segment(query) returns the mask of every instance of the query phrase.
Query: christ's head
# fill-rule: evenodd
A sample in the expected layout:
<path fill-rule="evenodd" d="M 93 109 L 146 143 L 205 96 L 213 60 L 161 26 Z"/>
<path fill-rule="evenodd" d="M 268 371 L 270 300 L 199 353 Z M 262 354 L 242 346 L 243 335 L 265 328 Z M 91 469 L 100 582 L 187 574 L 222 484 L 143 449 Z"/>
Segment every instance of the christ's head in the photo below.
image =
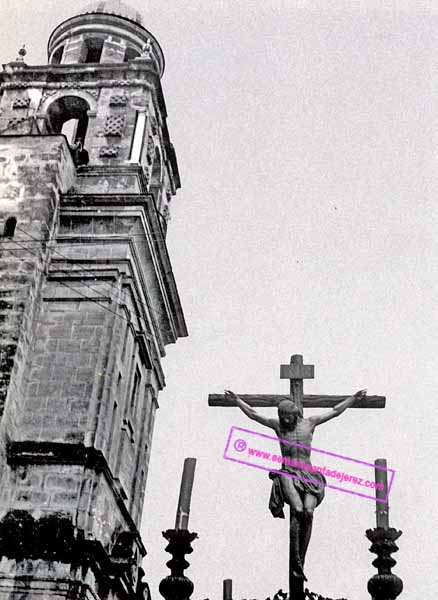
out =
<path fill-rule="evenodd" d="M 278 415 L 281 428 L 285 430 L 291 430 L 295 429 L 300 413 L 298 406 L 294 402 L 287 400 L 282 400 L 278 406 Z"/>

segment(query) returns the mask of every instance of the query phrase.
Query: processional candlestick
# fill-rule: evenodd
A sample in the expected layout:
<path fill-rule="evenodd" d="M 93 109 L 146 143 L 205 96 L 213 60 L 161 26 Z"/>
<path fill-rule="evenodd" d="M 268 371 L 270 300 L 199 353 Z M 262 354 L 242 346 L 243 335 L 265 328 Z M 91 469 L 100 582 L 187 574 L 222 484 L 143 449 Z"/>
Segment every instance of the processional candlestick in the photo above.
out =
<path fill-rule="evenodd" d="M 184 575 L 184 571 L 191 565 L 185 560 L 185 555 L 193 552 L 191 542 L 198 537 L 197 533 L 188 531 L 188 525 L 190 510 L 191 497 L 196 463 L 196 459 L 192 458 L 185 459 L 178 504 L 176 518 L 175 529 L 171 529 L 167 530 L 162 533 L 163 537 L 169 542 L 165 550 L 172 554 L 172 558 L 166 564 L 172 572 L 160 582 L 159 589 L 162 596 L 167 600 L 188 600 L 193 592 L 194 586 L 191 580 Z"/>
<path fill-rule="evenodd" d="M 390 527 L 389 524 L 389 508 L 387 498 L 388 494 L 387 469 L 387 463 L 386 459 L 375 459 L 375 478 L 376 484 L 383 483 L 383 489 L 379 489 L 376 485 L 376 528 L 366 530 L 366 536 L 372 543 L 370 551 L 378 556 L 372 563 L 378 570 L 378 573 L 374 575 L 368 582 L 368 592 L 370 593 L 372 600 L 394 600 L 399 596 L 403 589 L 403 582 L 399 577 L 391 572 L 392 567 L 396 566 L 396 561 L 390 555 L 399 550 L 395 542 L 402 534 L 402 532 Z"/>

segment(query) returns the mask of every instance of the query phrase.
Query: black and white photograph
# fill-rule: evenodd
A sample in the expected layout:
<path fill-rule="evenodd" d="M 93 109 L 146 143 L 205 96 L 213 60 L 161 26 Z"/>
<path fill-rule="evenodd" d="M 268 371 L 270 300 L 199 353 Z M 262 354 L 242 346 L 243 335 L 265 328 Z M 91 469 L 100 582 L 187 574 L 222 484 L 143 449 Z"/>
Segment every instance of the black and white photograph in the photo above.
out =
<path fill-rule="evenodd" d="M 434 600 L 438 591 L 436 516 L 438 490 L 438 0 L 0 0 L 0 600 Z"/>

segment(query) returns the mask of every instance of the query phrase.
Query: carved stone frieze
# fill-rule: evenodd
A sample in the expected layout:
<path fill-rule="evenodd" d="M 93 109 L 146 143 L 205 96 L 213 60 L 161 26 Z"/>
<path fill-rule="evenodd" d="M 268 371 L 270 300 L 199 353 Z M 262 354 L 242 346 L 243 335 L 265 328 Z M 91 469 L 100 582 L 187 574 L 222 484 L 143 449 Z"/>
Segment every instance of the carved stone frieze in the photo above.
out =
<path fill-rule="evenodd" d="M 95 569 L 102 581 L 118 580 L 123 581 L 132 597 L 149 599 L 148 586 L 142 580 L 145 572 L 138 566 L 138 556 L 135 549 L 135 534 L 128 530 L 119 532 L 111 553 L 95 539 L 85 539 L 84 532 L 74 527 L 71 517 L 61 512 L 46 514 L 36 519 L 28 510 L 11 510 L 0 520 L 0 557 L 7 557 L 18 562 L 36 560 L 81 565 L 86 568 L 90 565 L 95 565 Z M 144 593 L 144 596 L 135 596 L 135 591 Z"/>
<path fill-rule="evenodd" d="M 100 148 L 99 155 L 100 157 L 111 158 L 115 158 L 119 155 L 120 146 L 116 145 L 113 145 L 109 146 L 104 146 Z"/>
<path fill-rule="evenodd" d="M 143 109 L 147 106 L 149 97 L 148 98 L 148 94 L 144 91 L 140 92 L 139 92 L 132 95 L 132 106 L 134 107 L 143 108 Z"/>
<path fill-rule="evenodd" d="M 7 127 L 10 128 L 15 127 L 21 123 L 22 123 L 27 120 L 28 120 L 28 117 L 23 116 L 21 117 L 14 117 L 8 120 Z"/>
<path fill-rule="evenodd" d="M 104 131 L 104 135 L 109 136 L 122 137 L 125 125 L 125 115 L 110 115 L 106 117 Z"/>
<path fill-rule="evenodd" d="M 154 140 L 152 136 L 148 136 L 147 151 L 147 160 L 148 164 L 152 164 L 154 158 L 155 146 Z"/>
<path fill-rule="evenodd" d="M 30 98 L 28 97 L 18 97 L 14 99 L 12 106 L 13 109 L 28 108 L 30 104 Z"/>
<path fill-rule="evenodd" d="M 62 562 L 70 562 L 74 553 L 77 542 L 73 525 L 69 517 L 58 513 L 42 516 L 37 520 L 28 512 L 24 510 L 14 510 L 8 512 L 0 522 L 0 556 L 5 556 L 11 559 L 19 560 L 28 559 L 37 559 L 56 560 Z"/>
<path fill-rule="evenodd" d="M 109 104 L 111 106 L 126 106 L 128 102 L 128 96 L 124 93 L 120 94 L 115 94 L 111 96 Z"/>
<path fill-rule="evenodd" d="M 92 88 L 84 86 L 78 85 L 73 85 L 63 82 L 64 83 L 57 84 L 56 87 L 52 87 L 45 89 L 42 95 L 41 102 L 42 103 L 48 98 L 55 95 L 61 90 L 67 90 L 73 92 L 77 91 L 86 92 L 90 95 L 96 100 L 99 98 L 100 90 L 99 88 Z"/>
<path fill-rule="evenodd" d="M 156 135 L 158 132 L 158 123 L 156 117 L 153 115 L 152 115 L 150 120 L 151 126 L 151 130 L 153 135 Z"/>

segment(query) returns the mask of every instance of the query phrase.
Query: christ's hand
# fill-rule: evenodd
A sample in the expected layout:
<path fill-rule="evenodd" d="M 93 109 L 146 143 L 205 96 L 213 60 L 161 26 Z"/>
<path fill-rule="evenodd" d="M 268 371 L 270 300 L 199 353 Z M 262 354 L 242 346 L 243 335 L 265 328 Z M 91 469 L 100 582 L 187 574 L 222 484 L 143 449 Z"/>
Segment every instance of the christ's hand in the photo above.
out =
<path fill-rule="evenodd" d="M 274 429 L 277 424 L 277 420 L 275 419 L 265 417 L 261 415 L 252 407 L 242 400 L 240 397 L 230 390 L 224 390 L 225 396 L 227 400 L 235 402 L 238 407 L 251 419 L 256 421 L 261 424 Z"/>
<path fill-rule="evenodd" d="M 225 397 L 229 400 L 237 401 L 238 397 L 235 393 L 230 390 L 224 390 L 225 394 Z"/>
<path fill-rule="evenodd" d="M 309 421 L 315 426 L 322 424 L 338 416 L 344 412 L 348 408 L 354 405 L 356 401 L 365 399 L 367 391 L 368 390 L 364 389 L 360 390 L 353 395 L 346 398 L 335 406 L 329 411 L 320 415 L 313 415 L 309 417 Z"/>

